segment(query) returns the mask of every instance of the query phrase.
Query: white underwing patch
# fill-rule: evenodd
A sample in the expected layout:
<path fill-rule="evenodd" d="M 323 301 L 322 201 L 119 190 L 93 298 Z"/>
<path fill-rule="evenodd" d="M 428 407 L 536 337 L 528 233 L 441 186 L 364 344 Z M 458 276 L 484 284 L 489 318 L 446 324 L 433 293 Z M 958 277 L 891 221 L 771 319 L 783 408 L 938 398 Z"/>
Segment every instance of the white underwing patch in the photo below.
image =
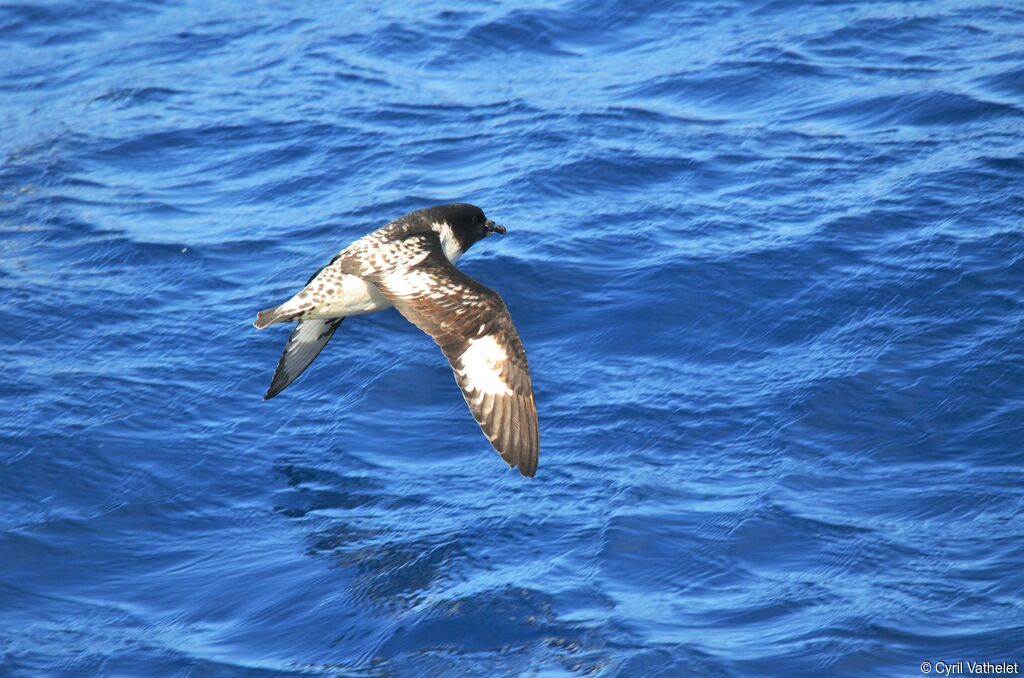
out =
<path fill-rule="evenodd" d="M 504 348 L 500 345 L 493 334 L 469 340 L 467 348 L 458 358 L 460 367 L 458 371 L 467 381 L 466 388 L 467 392 L 496 395 L 511 395 L 512 391 L 501 377 L 501 366 L 504 361 L 508 360 L 508 356 Z"/>

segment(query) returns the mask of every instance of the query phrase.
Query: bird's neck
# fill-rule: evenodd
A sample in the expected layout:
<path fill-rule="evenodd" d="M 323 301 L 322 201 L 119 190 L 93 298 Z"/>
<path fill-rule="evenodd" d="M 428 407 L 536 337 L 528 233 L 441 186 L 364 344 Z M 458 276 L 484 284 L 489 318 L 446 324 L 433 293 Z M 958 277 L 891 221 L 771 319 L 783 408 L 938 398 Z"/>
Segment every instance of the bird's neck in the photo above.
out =
<path fill-rule="evenodd" d="M 465 249 L 453 230 L 447 222 L 435 222 L 434 226 L 438 233 L 440 238 L 442 249 L 447 259 L 454 264 L 461 256 Z"/>

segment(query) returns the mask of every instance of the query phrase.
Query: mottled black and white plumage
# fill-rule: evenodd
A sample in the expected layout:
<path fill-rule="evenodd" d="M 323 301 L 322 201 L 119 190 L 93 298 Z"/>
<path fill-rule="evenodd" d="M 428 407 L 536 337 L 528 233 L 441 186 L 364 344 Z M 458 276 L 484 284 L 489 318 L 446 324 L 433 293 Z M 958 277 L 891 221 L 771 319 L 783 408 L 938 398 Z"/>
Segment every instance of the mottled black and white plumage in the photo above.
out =
<path fill-rule="evenodd" d="M 538 421 L 526 354 L 505 303 L 500 296 L 453 266 L 460 256 L 476 242 L 494 232 L 505 233 L 505 229 L 488 220 L 480 209 L 470 204 L 450 204 L 415 211 L 353 242 L 308 281 L 306 287 L 287 302 L 259 313 L 254 326 L 261 329 L 280 322 L 297 321 L 264 399 L 272 398 L 294 381 L 321 352 L 345 317 L 382 310 L 393 306 L 407 319 L 433 338 L 447 358 L 472 414 L 491 443 L 506 462 L 527 476 L 535 475 L 539 449 Z"/>

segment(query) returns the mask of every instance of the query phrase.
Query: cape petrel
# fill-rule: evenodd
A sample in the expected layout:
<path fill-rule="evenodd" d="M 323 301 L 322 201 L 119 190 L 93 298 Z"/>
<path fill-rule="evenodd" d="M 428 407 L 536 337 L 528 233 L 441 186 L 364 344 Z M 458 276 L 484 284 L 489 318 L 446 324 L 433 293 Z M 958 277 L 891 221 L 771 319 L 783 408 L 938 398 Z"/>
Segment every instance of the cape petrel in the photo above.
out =
<path fill-rule="evenodd" d="M 526 354 L 503 298 L 453 266 L 474 243 L 493 233 L 505 234 L 507 229 L 486 218 L 482 210 L 474 205 L 455 203 L 414 211 L 353 242 L 310 278 L 303 290 L 281 305 L 259 312 L 254 325 L 258 330 L 279 323 L 296 321 L 264 399 L 271 399 L 293 382 L 311 363 L 330 340 L 345 317 L 379 311 L 393 306 L 407 319 L 434 339 L 450 362 L 456 380 L 473 415 L 493 447 L 507 463 L 531 478 L 536 472 L 539 449 L 538 419 Z"/>

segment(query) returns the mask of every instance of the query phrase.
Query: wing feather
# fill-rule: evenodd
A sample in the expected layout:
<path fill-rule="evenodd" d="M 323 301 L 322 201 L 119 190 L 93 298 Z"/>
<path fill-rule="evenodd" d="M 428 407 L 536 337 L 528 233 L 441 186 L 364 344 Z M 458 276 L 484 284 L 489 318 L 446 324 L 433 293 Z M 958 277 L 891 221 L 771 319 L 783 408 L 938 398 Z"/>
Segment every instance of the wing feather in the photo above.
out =
<path fill-rule="evenodd" d="M 264 400 L 268 400 L 281 392 L 299 377 L 320 353 L 330 340 L 344 318 L 340 317 L 331 319 L 311 319 L 298 321 L 285 346 Z"/>
<path fill-rule="evenodd" d="M 410 246 L 419 251 L 406 257 L 411 265 L 390 267 L 377 271 L 360 271 L 407 319 L 434 339 L 448 359 L 471 412 L 492 445 L 505 461 L 526 476 L 535 475 L 539 453 L 539 431 L 537 413 L 526 353 L 505 303 L 499 295 L 453 266 L 444 255 L 438 239 L 418 235 Z"/>

